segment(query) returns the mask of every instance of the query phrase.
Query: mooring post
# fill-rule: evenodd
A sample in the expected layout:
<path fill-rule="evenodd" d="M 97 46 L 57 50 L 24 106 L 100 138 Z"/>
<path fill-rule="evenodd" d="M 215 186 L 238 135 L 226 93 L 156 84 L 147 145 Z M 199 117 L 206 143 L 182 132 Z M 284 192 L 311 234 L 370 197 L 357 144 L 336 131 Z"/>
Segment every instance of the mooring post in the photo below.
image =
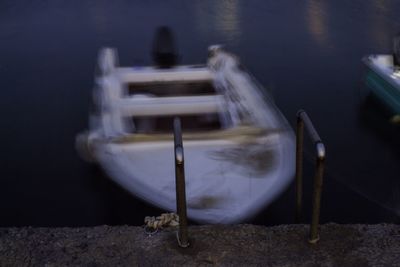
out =
<path fill-rule="evenodd" d="M 188 235 L 187 215 L 186 204 L 185 182 L 184 161 L 184 153 L 182 139 L 181 123 L 179 118 L 174 118 L 174 141 L 175 161 L 176 195 L 177 212 L 179 217 L 178 242 L 179 246 L 185 248 L 189 246 Z"/>
<path fill-rule="evenodd" d="M 304 124 L 316 148 L 316 168 L 314 180 L 313 195 L 313 206 L 311 223 L 310 227 L 309 242 L 313 244 L 319 242 L 319 235 L 318 231 L 320 215 L 321 199 L 323 176 L 326 153 L 325 147 L 306 112 L 301 109 L 297 114 L 296 150 L 296 221 L 299 222 L 301 218 L 302 206 L 302 185 L 303 163 L 303 150 L 304 128 Z"/>

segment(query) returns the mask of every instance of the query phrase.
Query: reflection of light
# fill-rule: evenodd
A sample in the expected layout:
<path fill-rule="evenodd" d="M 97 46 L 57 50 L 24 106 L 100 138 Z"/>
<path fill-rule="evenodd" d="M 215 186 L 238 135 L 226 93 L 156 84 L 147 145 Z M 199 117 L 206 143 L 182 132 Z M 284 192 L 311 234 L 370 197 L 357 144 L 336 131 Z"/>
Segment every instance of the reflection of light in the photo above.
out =
<path fill-rule="evenodd" d="M 198 0 L 194 2 L 196 15 L 197 26 L 200 31 L 204 33 L 214 29 L 216 30 L 218 35 L 225 39 L 229 42 L 235 42 L 240 37 L 241 33 L 240 27 L 239 8 L 239 1 L 237 0 L 206 1 L 202 0 Z"/>
<path fill-rule="evenodd" d="M 371 27 L 371 31 L 372 36 L 371 36 L 375 43 L 378 47 L 387 48 L 391 43 L 390 35 L 388 33 L 388 23 L 387 19 L 390 15 L 389 13 L 390 9 L 386 5 L 389 3 L 386 1 L 382 1 L 377 0 L 371 1 L 370 10 L 372 19 L 370 21 L 372 22 Z"/>
<path fill-rule="evenodd" d="M 216 18 L 216 26 L 217 30 L 221 32 L 229 41 L 234 41 L 240 34 L 239 24 L 238 7 L 238 0 L 227 0 L 223 1 L 215 1 L 216 7 L 216 14 L 218 14 Z"/>
<path fill-rule="evenodd" d="M 327 38 L 326 33 L 327 33 L 325 17 L 326 15 L 324 3 L 321 1 L 314 0 L 310 0 L 308 1 L 307 12 L 307 20 L 310 32 L 316 41 L 321 44 L 325 43 Z"/>

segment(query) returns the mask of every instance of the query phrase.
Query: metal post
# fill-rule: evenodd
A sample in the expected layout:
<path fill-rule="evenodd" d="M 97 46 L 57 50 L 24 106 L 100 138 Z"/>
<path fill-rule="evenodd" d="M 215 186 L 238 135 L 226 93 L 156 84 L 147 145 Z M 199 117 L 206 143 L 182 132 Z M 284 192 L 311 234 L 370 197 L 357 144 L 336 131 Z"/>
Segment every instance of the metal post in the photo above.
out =
<path fill-rule="evenodd" d="M 297 122 L 296 167 L 296 220 L 299 221 L 301 216 L 302 202 L 302 176 L 303 168 L 302 170 L 303 158 L 303 140 L 304 124 L 315 146 L 316 150 L 316 170 L 314 179 L 313 198 L 313 205 L 312 218 L 310 228 L 309 242 L 313 244 L 319 241 L 319 237 L 318 230 L 320 214 L 320 208 L 324 166 L 326 154 L 325 147 L 306 112 L 301 109 L 297 114 Z"/>
<path fill-rule="evenodd" d="M 316 145 L 317 152 L 316 163 L 316 171 L 314 179 L 313 202 L 313 208 L 311 226 L 310 230 L 309 243 L 315 243 L 319 241 L 318 224 L 319 226 L 321 198 L 323 179 L 324 164 L 325 156 L 325 148 L 322 142 L 318 142 Z"/>
<path fill-rule="evenodd" d="M 300 117 L 297 117 L 297 121 L 296 142 L 296 215 L 295 219 L 296 223 L 300 223 L 300 222 L 302 218 L 302 198 L 303 192 L 302 187 L 303 179 L 302 174 L 303 176 L 303 151 L 304 129 L 304 124 Z"/>
<path fill-rule="evenodd" d="M 175 167 L 176 189 L 176 196 L 177 212 L 179 217 L 178 242 L 179 246 L 185 248 L 189 246 L 188 237 L 188 232 L 186 204 L 185 182 L 184 163 L 184 153 L 182 139 L 181 123 L 179 118 L 174 118 L 174 140 L 175 162 Z"/>

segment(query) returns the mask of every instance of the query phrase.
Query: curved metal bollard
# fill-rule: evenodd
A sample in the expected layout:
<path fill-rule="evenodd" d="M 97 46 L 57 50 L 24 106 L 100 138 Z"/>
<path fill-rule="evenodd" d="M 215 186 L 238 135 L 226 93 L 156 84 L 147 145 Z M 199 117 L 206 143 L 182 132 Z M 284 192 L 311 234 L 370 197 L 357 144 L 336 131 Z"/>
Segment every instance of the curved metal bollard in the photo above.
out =
<path fill-rule="evenodd" d="M 304 130 L 304 124 L 315 146 L 316 152 L 316 168 L 314 180 L 313 199 L 313 207 L 310 231 L 309 242 L 313 244 L 317 243 L 319 240 L 319 234 L 318 230 L 320 215 L 321 197 L 323 178 L 324 166 L 326 155 L 325 147 L 306 112 L 304 110 L 300 110 L 297 114 L 296 148 L 296 221 L 299 222 L 301 218 L 302 206 L 302 196 L 303 192 L 302 188 L 303 164 L 303 152 Z"/>
<path fill-rule="evenodd" d="M 186 206 L 185 179 L 184 166 L 184 153 L 182 139 L 181 123 L 179 118 L 174 118 L 174 142 L 175 160 L 176 196 L 177 212 L 179 216 L 179 226 L 178 233 L 177 237 L 179 246 L 185 248 L 189 246 L 188 235 L 187 213 Z"/>

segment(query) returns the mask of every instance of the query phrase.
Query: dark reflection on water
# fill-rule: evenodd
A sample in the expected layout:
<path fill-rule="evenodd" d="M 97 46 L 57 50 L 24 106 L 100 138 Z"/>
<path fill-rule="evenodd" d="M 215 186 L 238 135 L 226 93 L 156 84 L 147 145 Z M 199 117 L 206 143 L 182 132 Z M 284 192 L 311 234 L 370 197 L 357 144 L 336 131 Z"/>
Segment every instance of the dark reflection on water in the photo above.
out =
<path fill-rule="evenodd" d="M 400 210 L 399 154 L 398 127 L 389 123 L 390 116 L 381 105 L 366 103 L 360 97 L 360 81 L 363 70 L 359 59 L 365 54 L 390 52 L 392 36 L 400 30 L 400 1 L 359 0 L 343 2 L 331 1 L 241 1 L 237 0 L 215 1 L 97 1 L 85 0 L 78 3 L 70 1 L 17 1 L 0 1 L 0 75 L 1 95 L 0 100 L 2 129 L 0 133 L 2 142 L 0 192 L 1 226 L 15 225 L 60 226 L 111 224 L 141 224 L 144 216 L 162 212 L 133 198 L 78 158 L 74 148 L 74 136 L 87 126 L 87 114 L 97 50 L 104 45 L 118 47 L 122 65 L 150 64 L 150 49 L 154 28 L 164 24 L 174 28 L 183 64 L 204 62 L 207 45 L 217 43 L 224 44 L 239 55 L 244 63 L 271 92 L 277 104 L 293 125 L 296 111 L 302 107 L 310 114 L 328 148 L 328 162 L 322 215 L 324 221 L 353 222 L 398 222 Z M 253 222 L 269 224 L 291 222 L 293 210 L 293 187 Z M 312 168 L 310 147 L 306 169 L 311 176 Z"/>

